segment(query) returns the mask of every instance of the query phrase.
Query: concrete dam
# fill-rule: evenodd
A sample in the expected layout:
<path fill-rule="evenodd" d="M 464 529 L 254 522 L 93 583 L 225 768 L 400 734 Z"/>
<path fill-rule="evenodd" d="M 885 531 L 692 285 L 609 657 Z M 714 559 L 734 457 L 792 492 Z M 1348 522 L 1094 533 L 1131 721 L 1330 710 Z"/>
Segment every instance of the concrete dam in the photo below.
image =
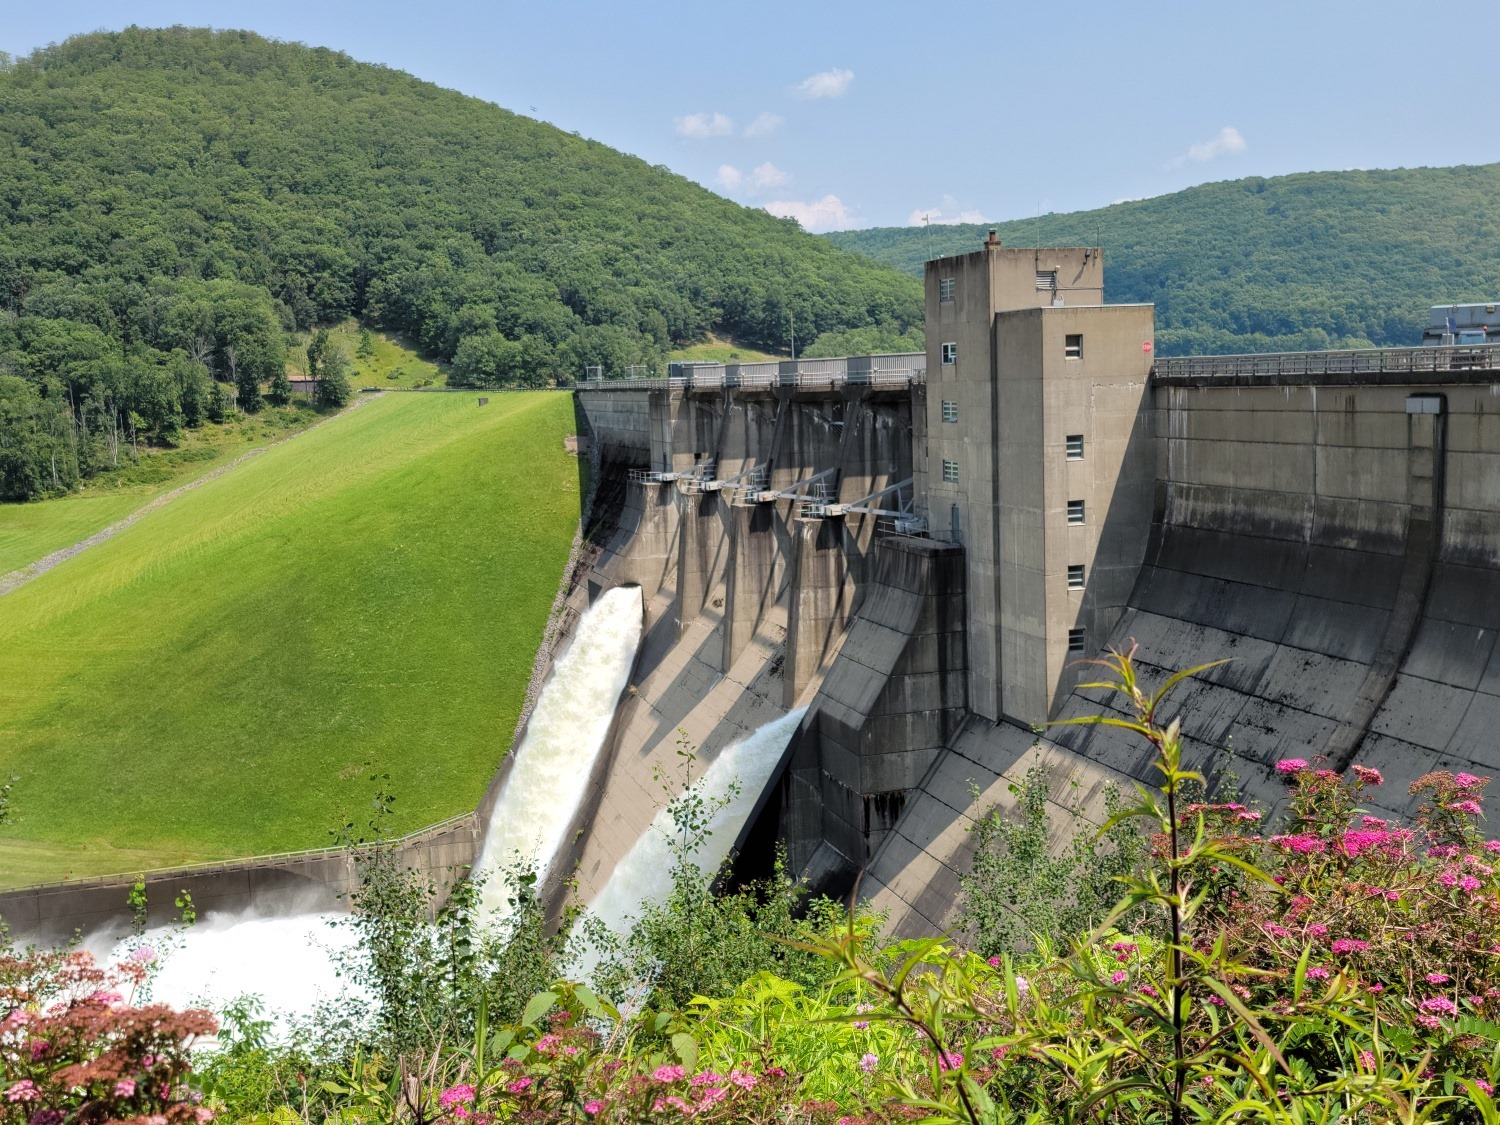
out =
<path fill-rule="evenodd" d="M 583 614 L 640 604 L 639 641 L 617 646 L 628 683 L 589 693 L 577 682 L 547 722 L 558 726 L 586 695 L 599 697 L 585 725 L 600 732 L 566 787 L 583 793 L 576 806 L 554 805 L 543 891 L 556 918 L 570 901 L 593 905 L 645 836 L 667 800 L 756 740 L 753 791 L 736 796 L 738 876 L 767 874 L 778 853 L 816 890 L 843 895 L 856 882 L 899 937 L 946 928 L 973 845 L 969 827 L 987 807 L 1012 808 L 1011 787 L 1041 767 L 1056 807 L 1102 820 L 1107 786 L 1154 781 L 1148 748 L 1105 726 L 1039 726 L 1112 708 L 1116 701 L 1079 688 L 1082 660 L 1131 645 L 1148 682 L 1187 666 L 1229 660 L 1176 692 L 1189 765 L 1275 808 L 1283 793 L 1272 766 L 1286 756 L 1377 766 L 1387 783 L 1367 795 L 1380 813 L 1408 813 L 1407 785 L 1436 768 L 1487 774 L 1500 766 L 1500 457 L 1500 344 L 1240 356 L 1156 357 L 1152 306 L 1105 304 L 1098 248 L 1009 249 L 993 239 L 975 251 L 926 265 L 926 353 L 737 364 L 673 364 L 664 377 L 586 380 L 574 393 L 580 447 L 590 459 L 592 498 L 533 684 L 577 652 Z M 350 855 L 332 850 L 147 875 L 154 910 L 187 887 L 203 910 L 238 911 L 309 889 L 327 910 L 356 883 Z M 521 794 L 506 792 L 528 734 L 525 722 L 477 812 L 399 841 L 402 860 L 446 884 L 473 864 Z M 0 894 L 0 914 L 21 931 L 101 925 L 121 915 L 128 878 Z M 765 768 L 767 733 L 796 725 L 779 760 Z"/>
<path fill-rule="evenodd" d="M 1078 691 L 1079 660 L 1132 645 L 1148 678 L 1226 657 L 1230 660 L 1177 692 L 1190 764 L 1273 807 L 1282 797 L 1271 766 L 1288 756 L 1377 766 L 1388 780 L 1373 796 L 1392 815 L 1408 811 L 1407 785 L 1435 768 L 1489 773 L 1500 761 L 1492 732 L 1500 706 L 1500 346 L 1159 359 L 1154 356 L 1152 307 L 1105 305 L 1098 249 L 1009 249 L 992 240 L 977 252 L 927 264 L 927 354 L 733 365 L 675 365 L 667 378 L 584 383 L 575 400 L 614 527 L 586 576 L 587 597 L 623 583 L 642 586 L 646 634 L 571 852 L 579 899 L 589 901 L 665 799 L 660 780 L 685 740 L 707 761 L 734 738 L 799 705 L 808 709 L 740 841 L 742 873 L 765 871 L 778 844 L 813 887 L 844 892 L 855 878 L 898 935 L 935 930 L 950 920 L 978 813 L 1014 801 L 1007 788 L 1041 765 L 1057 802 L 1098 816 L 1107 784 L 1152 780 L 1148 749 L 1106 726 L 1034 728 L 1114 706 L 1097 692 Z"/>

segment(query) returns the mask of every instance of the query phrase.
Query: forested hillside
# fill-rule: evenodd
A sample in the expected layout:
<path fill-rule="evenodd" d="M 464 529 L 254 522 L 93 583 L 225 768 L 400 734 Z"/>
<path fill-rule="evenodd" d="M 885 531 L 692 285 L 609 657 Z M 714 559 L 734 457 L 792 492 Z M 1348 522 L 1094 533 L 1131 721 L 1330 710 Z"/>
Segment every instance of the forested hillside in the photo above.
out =
<path fill-rule="evenodd" d="M 780 348 L 793 312 L 800 336 L 877 326 L 894 337 L 921 321 L 920 288 L 909 278 L 806 234 L 793 222 L 738 206 L 660 167 L 393 70 L 243 32 L 133 29 L 78 37 L 0 67 L 0 498 L 63 490 L 142 436 L 154 440 L 235 407 L 253 409 L 285 365 L 288 333 L 353 317 L 416 340 L 430 357 L 452 364 L 451 384 L 539 384 L 573 377 L 583 365 L 655 362 L 672 346 L 716 332 L 751 347 Z"/>
<path fill-rule="evenodd" d="M 1103 245 L 1107 301 L 1155 303 L 1160 351 L 1169 354 L 1418 344 L 1429 305 L 1500 298 L 1500 165 L 1317 173 L 1206 184 L 1174 194 L 1090 211 L 977 226 L 868 229 L 827 236 L 837 244 L 919 275 L 928 256 L 978 249 L 988 225 L 1009 245 Z"/>

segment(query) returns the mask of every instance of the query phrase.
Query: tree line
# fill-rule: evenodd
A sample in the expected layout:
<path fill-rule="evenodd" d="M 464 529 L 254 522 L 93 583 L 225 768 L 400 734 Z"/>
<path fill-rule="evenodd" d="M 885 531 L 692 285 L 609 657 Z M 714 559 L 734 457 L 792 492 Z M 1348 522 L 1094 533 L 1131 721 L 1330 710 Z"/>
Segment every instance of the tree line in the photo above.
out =
<path fill-rule="evenodd" d="M 751 347 L 784 351 L 793 321 L 800 339 L 865 328 L 898 338 L 921 324 L 921 288 L 912 279 L 806 234 L 795 223 L 736 205 L 666 170 L 497 107 L 331 51 L 269 41 L 246 32 L 131 29 L 76 37 L 0 67 L 0 289 L 7 326 L 6 373 L 32 388 L 7 391 L 8 408 L 35 417 L 31 439 L 46 446 L 47 414 L 77 381 L 30 353 L 32 336 L 54 331 L 113 343 L 109 361 L 124 373 L 105 380 L 116 424 L 127 429 L 133 412 L 148 431 L 196 411 L 194 396 L 211 383 L 238 386 L 243 407 L 252 383 L 276 378 L 276 338 L 353 318 L 401 334 L 449 369 L 453 386 L 544 385 L 572 380 L 584 366 L 660 365 L 669 349 L 714 331 Z M 178 310 L 212 291 L 211 332 Z M 150 404 L 170 383 L 178 406 Z M 112 432 L 97 408 L 87 425 Z"/>

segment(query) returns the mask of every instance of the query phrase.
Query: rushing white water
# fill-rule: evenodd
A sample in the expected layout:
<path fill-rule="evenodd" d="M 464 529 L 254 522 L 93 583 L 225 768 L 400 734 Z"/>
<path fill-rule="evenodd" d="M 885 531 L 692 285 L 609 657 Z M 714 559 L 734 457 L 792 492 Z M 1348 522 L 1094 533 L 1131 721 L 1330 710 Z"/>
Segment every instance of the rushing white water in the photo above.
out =
<path fill-rule="evenodd" d="M 544 878 L 584 797 L 589 778 L 602 749 L 618 701 L 626 686 L 643 627 L 640 587 L 621 587 L 606 591 L 580 619 L 570 648 L 559 658 L 535 708 L 503 790 L 493 810 L 476 873 L 490 876 L 481 891 L 484 914 L 492 923 L 502 923 L 509 913 L 506 883 L 496 875 L 518 859 L 533 863 L 539 881 Z"/>
<path fill-rule="evenodd" d="M 717 869 L 727 857 L 802 718 L 806 708 L 799 708 L 762 726 L 725 748 L 709 765 L 695 785 L 709 807 L 719 804 L 710 821 L 704 844 L 693 856 L 694 863 L 706 874 Z M 676 827 L 666 807 L 657 812 L 650 827 L 633 845 L 589 907 L 589 911 L 615 933 L 623 936 L 646 904 L 662 902 L 671 891 L 675 857 L 670 844 Z"/>
<path fill-rule="evenodd" d="M 493 813 L 478 870 L 495 872 L 519 856 L 545 874 L 580 803 L 630 671 L 642 631 L 642 602 L 639 587 L 609 590 L 580 617 L 572 644 L 558 660 L 539 697 L 524 738 Z M 339 963 L 355 951 L 356 935 L 351 927 L 332 925 L 340 916 L 287 901 L 278 909 L 261 906 L 241 914 L 209 913 L 187 930 L 154 930 L 130 942 L 95 942 L 99 954 L 121 958 L 143 944 L 158 954 L 158 966 L 151 984 L 151 999 L 178 1007 L 207 1006 L 218 1010 L 247 993 L 259 996 L 277 1029 L 285 1029 L 289 1018 L 309 1016 L 319 1003 L 351 995 L 351 984 L 338 976 Z M 502 921 L 506 910 L 503 881 L 496 879 L 486 893 L 484 905 L 492 921 Z"/>
<path fill-rule="evenodd" d="M 309 1016 L 319 1003 L 351 994 L 352 985 L 338 976 L 339 961 L 354 953 L 358 940 L 352 928 L 333 924 L 342 916 L 334 913 L 295 913 L 280 917 L 245 914 L 210 914 L 183 932 L 149 931 L 141 940 L 124 943 L 129 947 L 147 945 L 158 953 L 159 965 L 150 985 L 150 1000 L 179 1008 L 203 1006 L 222 1012 L 227 1004 L 250 993 L 258 996 L 277 1029 L 283 1029 L 288 1018 Z M 115 956 L 125 955 L 122 946 Z"/>

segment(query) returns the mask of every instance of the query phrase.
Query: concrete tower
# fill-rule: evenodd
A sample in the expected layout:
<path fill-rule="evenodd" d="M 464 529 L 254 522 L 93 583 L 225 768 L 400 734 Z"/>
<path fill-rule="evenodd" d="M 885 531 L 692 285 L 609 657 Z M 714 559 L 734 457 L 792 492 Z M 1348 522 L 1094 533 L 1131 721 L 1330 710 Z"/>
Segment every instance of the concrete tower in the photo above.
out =
<path fill-rule="evenodd" d="M 1152 305 L 1103 305 L 1103 262 L 1099 248 L 1005 249 L 992 232 L 980 251 L 928 262 L 926 269 L 927 396 L 926 457 L 917 484 L 932 531 L 960 539 L 966 553 L 969 707 L 989 719 L 1034 724 L 1047 720 L 1079 676 L 1069 663 L 1096 653 L 1122 613 L 1145 551 L 1152 516 L 1155 470 L 1148 392 L 1154 322 Z"/>

